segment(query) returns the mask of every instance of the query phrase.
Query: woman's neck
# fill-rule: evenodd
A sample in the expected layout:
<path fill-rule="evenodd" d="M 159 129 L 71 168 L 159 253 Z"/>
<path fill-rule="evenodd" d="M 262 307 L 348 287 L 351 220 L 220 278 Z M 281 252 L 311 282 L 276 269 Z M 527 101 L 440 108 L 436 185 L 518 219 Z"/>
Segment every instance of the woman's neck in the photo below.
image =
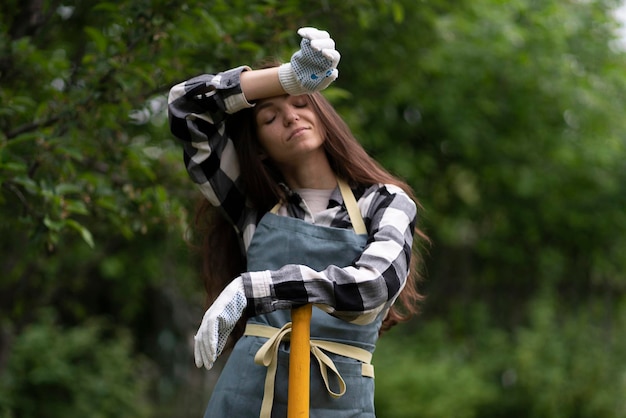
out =
<path fill-rule="evenodd" d="M 282 167 L 281 171 L 288 186 L 293 189 L 334 189 L 337 184 L 335 175 L 324 152 L 316 158 L 308 160 L 306 163 L 297 164 L 289 167 Z"/>

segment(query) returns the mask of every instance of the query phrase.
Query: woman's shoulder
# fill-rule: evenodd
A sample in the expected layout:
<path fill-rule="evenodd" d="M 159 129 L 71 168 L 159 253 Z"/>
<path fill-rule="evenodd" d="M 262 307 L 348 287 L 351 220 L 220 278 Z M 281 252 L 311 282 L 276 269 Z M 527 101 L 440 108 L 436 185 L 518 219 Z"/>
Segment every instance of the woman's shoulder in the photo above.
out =
<path fill-rule="evenodd" d="M 412 212 L 416 212 L 416 204 L 410 196 L 400 187 L 394 184 L 386 183 L 371 184 L 373 185 L 360 186 L 357 190 L 358 195 L 357 199 L 360 205 L 362 204 L 367 212 L 393 207 L 405 211 Z"/>
<path fill-rule="evenodd" d="M 377 184 L 365 185 L 359 185 L 356 189 L 357 200 L 378 197 L 387 197 L 412 200 L 410 196 L 400 187 L 397 185 L 389 183 L 375 183 Z"/>

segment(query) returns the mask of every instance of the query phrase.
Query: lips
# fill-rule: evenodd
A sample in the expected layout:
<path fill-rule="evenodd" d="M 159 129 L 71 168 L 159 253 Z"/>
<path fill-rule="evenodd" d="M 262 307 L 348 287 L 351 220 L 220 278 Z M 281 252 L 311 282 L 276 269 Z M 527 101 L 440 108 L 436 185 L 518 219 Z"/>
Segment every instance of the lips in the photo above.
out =
<path fill-rule="evenodd" d="M 300 128 L 298 128 L 291 132 L 291 133 L 287 139 L 287 141 L 291 140 L 293 138 L 303 131 L 307 130 L 310 128 L 302 127 Z"/>

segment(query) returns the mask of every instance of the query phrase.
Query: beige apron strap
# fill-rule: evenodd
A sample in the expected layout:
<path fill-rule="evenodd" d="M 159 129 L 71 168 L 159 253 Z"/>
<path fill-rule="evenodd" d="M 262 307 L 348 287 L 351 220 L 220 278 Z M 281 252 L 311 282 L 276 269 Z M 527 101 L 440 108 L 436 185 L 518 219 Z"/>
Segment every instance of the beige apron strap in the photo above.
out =
<path fill-rule="evenodd" d="M 350 345 L 324 340 L 311 340 L 311 345 L 332 353 L 357 360 L 362 363 L 362 376 L 374 378 L 374 368 L 371 363 L 372 355 L 369 351 Z"/>
<path fill-rule="evenodd" d="M 346 391 L 346 384 L 331 358 L 326 355 L 323 351 L 329 352 L 362 361 L 362 376 L 374 378 L 374 370 L 371 364 L 372 354 L 366 350 L 346 344 L 323 340 L 311 340 L 311 352 L 318 362 L 322 376 L 329 394 L 335 398 L 343 396 Z M 255 363 L 267 367 L 263 400 L 261 410 L 260 418 L 270 418 L 274 394 L 274 385 L 278 360 L 278 349 L 281 342 L 289 339 L 292 325 L 290 321 L 280 329 L 260 324 L 247 324 L 244 335 L 261 337 L 268 339 L 256 353 L 254 359 Z M 328 375 L 329 368 L 339 380 L 339 392 L 332 391 L 329 384 Z"/>
<path fill-rule="evenodd" d="M 267 369 L 264 387 L 264 392 L 260 414 L 260 418 L 270 418 L 274 395 L 275 378 L 278 362 L 278 350 L 281 342 L 291 331 L 291 322 L 289 322 L 276 332 L 275 328 L 268 327 L 272 333 L 268 339 L 255 354 L 254 360 L 256 364 L 265 366 Z M 245 335 L 255 335 L 248 333 L 251 324 L 247 324 Z M 255 328 L 258 332 L 259 326 L 255 326 L 250 332 L 254 331 Z"/>
<path fill-rule="evenodd" d="M 347 210 L 354 229 L 355 233 L 360 234 L 368 234 L 361 214 L 358 208 L 356 200 L 350 188 L 347 183 L 343 180 L 338 178 L 337 180 L 339 188 L 341 193 Z"/>
<path fill-rule="evenodd" d="M 353 193 L 348 184 L 343 180 L 337 177 L 337 182 L 343 199 L 355 232 L 360 235 L 363 234 L 367 234 L 364 222 Z M 277 214 L 282 202 L 279 202 L 269 211 L 274 214 Z"/>
<path fill-rule="evenodd" d="M 279 209 L 280 208 L 282 203 L 279 201 L 270 211 L 270 213 L 275 214 L 277 214 Z"/>
<path fill-rule="evenodd" d="M 338 398 L 344 395 L 346 391 L 346 385 L 344 380 L 337 369 L 333 361 L 318 347 L 311 342 L 311 352 L 315 358 L 318 362 L 320 369 L 321 374 L 328 392 L 333 398 Z M 332 370 L 337 378 L 339 382 L 339 392 L 335 392 L 331 390 L 329 383 L 328 374 L 328 369 Z"/>

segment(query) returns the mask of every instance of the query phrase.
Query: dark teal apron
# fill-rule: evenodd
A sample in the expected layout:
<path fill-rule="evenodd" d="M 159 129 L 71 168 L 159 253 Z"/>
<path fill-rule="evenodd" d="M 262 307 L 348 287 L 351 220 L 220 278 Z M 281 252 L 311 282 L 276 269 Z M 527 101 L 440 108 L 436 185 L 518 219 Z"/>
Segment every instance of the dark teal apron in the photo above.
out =
<path fill-rule="evenodd" d="M 248 271 L 276 270 L 287 264 L 299 264 L 308 266 L 317 271 L 323 270 L 330 265 L 341 267 L 349 266 L 362 252 L 367 239 L 367 235 L 357 235 L 351 230 L 313 225 L 298 219 L 267 213 L 262 219 L 257 228 L 248 251 Z M 254 356 L 267 339 L 253 336 L 244 336 L 236 344 L 220 376 L 206 410 L 204 418 L 258 418 L 260 412 L 266 375 L 266 367 L 254 363 Z M 346 385 L 346 393 L 337 399 L 330 395 L 320 374 L 320 368 L 316 361 L 311 361 L 311 377 L 310 418 L 345 418 L 349 417 L 370 418 L 375 417 L 373 400 L 374 396 L 374 378 L 363 376 L 361 361 L 330 353 L 325 353 L 332 359 Z M 374 322 L 366 325 L 356 325 L 336 318 L 314 307 L 311 323 L 311 338 L 332 341 L 362 348 L 372 353 L 378 338 L 378 332 L 384 313 L 378 316 Z M 279 350 L 271 417 L 287 417 L 287 399 L 289 342 L 282 342 Z M 282 310 L 250 318 L 248 324 L 261 324 L 279 328 L 291 321 L 289 310 Z M 330 386 L 333 391 L 338 392 L 338 381 L 331 379 Z"/>

